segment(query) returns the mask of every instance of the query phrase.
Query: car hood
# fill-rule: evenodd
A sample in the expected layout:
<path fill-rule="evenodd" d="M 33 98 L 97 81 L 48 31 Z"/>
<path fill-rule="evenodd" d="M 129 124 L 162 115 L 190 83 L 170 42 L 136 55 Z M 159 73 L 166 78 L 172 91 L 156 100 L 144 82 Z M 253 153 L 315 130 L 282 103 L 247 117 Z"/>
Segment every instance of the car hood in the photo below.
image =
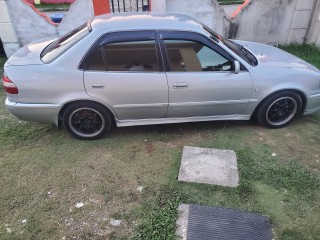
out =
<path fill-rule="evenodd" d="M 243 46 L 253 53 L 257 59 L 259 63 L 258 65 L 263 67 L 282 68 L 301 68 L 319 72 L 319 69 L 303 60 L 293 55 L 278 48 L 272 46 L 256 43 L 244 41 L 234 40 L 237 43 Z"/>
<path fill-rule="evenodd" d="M 21 48 L 10 57 L 5 64 L 5 67 L 12 66 L 34 65 L 39 65 L 44 64 L 41 60 L 40 55 L 43 49 L 50 43 L 55 39 L 53 38 L 49 38 L 51 39 L 44 39 L 36 41 L 33 42 L 26 45 Z"/>

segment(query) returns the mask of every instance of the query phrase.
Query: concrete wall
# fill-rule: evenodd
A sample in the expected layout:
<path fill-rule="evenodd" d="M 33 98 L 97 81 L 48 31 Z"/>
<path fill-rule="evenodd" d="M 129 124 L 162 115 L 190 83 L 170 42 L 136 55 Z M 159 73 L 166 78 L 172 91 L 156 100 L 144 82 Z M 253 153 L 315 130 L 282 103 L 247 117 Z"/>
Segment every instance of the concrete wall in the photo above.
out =
<path fill-rule="evenodd" d="M 288 43 L 291 28 L 296 6 L 296 1 L 292 0 L 271 0 L 265 1 L 257 0 L 253 0 L 233 19 L 231 21 L 231 27 L 226 35 L 231 38 L 235 38 L 244 40 L 260 42 L 262 43 L 277 42 L 284 44 Z"/>
<path fill-rule="evenodd" d="M 61 36 L 75 28 L 86 22 L 94 16 L 92 2 L 91 0 L 77 0 L 70 6 L 70 10 L 65 16 L 59 25 L 53 25 L 43 17 L 36 13 L 31 7 L 20 0 L 0 0 L 0 35 L 7 57 L 11 56 L 15 51 L 24 45 L 33 41 L 44 38 Z"/>
<path fill-rule="evenodd" d="M 36 13 L 30 6 L 19 0 L 8 0 L 7 3 L 9 7 L 9 12 L 11 17 L 13 21 L 20 45 L 24 45 L 28 43 L 38 39 L 51 37 L 58 36 L 57 27 L 49 23 L 46 19 Z"/>
<path fill-rule="evenodd" d="M 188 0 L 167 0 L 167 12 L 173 12 L 186 13 L 198 19 L 219 33 L 229 38 L 233 38 L 264 43 L 275 42 L 282 44 L 287 44 L 293 42 L 301 43 L 305 40 L 309 24 L 312 17 L 314 4 L 318 0 L 253 0 L 234 18 L 229 18 L 225 13 L 222 7 L 214 0 L 204 0 L 200 1 Z"/>
<path fill-rule="evenodd" d="M 17 34 L 11 17 L 10 18 L 8 3 L 7 5 L 7 1 L 1 0 L 0 1 L 0 37 L 7 56 L 11 56 L 15 51 L 19 49 L 20 45 L 19 43 Z"/>
<path fill-rule="evenodd" d="M 85 23 L 89 20 L 94 17 L 93 6 L 92 1 L 90 0 L 76 0 L 70 7 L 69 11 L 64 17 L 61 23 L 59 24 L 58 29 L 58 33 L 59 35 L 63 35 L 84 23 Z"/>
<path fill-rule="evenodd" d="M 306 41 L 311 43 L 320 44 L 320 0 L 252 0 L 235 18 L 229 18 L 225 13 L 223 8 L 214 0 L 152 0 L 152 11 L 159 12 L 172 12 L 188 14 L 203 22 L 217 32 L 229 38 L 233 38 L 264 43 L 275 42 L 282 44 L 287 44 L 293 42 L 301 43 Z M 4 46 L 7 56 L 11 56 L 19 47 L 30 42 L 41 38 L 52 37 L 62 35 L 87 21 L 94 16 L 92 0 L 76 0 L 71 6 L 69 11 L 58 26 L 52 25 L 44 18 L 38 14 L 21 0 L 0 0 L 0 36 Z"/>
<path fill-rule="evenodd" d="M 314 10 L 313 17 L 310 23 L 310 28 L 307 35 L 307 42 L 315 44 L 320 46 L 320 1 L 317 1 L 314 5 Z"/>
<path fill-rule="evenodd" d="M 151 10 L 154 12 L 165 12 L 166 10 L 166 0 L 152 0 L 151 6 Z"/>
<path fill-rule="evenodd" d="M 189 0 L 166 0 L 166 11 L 169 12 L 187 14 L 199 20 L 217 32 L 224 35 L 226 31 L 226 28 L 228 25 L 229 20 L 228 20 L 222 7 L 214 0 L 203 0 L 199 1 Z"/>

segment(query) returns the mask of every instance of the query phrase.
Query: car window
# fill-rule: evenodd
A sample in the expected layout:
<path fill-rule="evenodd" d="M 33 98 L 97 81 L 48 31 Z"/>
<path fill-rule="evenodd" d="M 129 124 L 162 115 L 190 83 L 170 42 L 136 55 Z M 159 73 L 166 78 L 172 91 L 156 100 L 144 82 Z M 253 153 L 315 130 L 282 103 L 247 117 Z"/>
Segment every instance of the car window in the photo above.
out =
<path fill-rule="evenodd" d="M 90 33 L 90 31 L 87 26 L 87 24 L 84 24 L 63 36 L 54 41 L 47 46 L 42 52 L 40 56 L 42 61 L 45 63 L 48 63 L 52 61 L 68 50 L 70 48 Z"/>
<path fill-rule="evenodd" d="M 213 71 L 231 71 L 233 66 L 232 62 L 227 59 L 212 49 L 201 43 L 195 41 L 185 40 L 164 40 L 170 66 L 172 71 L 185 71 L 190 72 Z"/>
<path fill-rule="evenodd" d="M 231 40 L 227 39 L 216 33 L 208 27 L 206 25 L 202 24 L 202 26 L 204 29 L 204 30 L 208 32 L 213 40 L 217 41 L 217 39 L 222 42 L 223 42 L 223 44 L 235 53 L 248 63 L 253 66 L 257 66 L 258 64 L 258 62 L 255 56 L 243 46 L 234 42 Z"/>
<path fill-rule="evenodd" d="M 145 41 L 138 41 L 122 42 L 110 43 L 103 45 L 99 47 L 94 51 L 90 57 L 90 61 L 89 65 L 87 69 L 90 70 L 122 71 L 143 72 L 150 72 L 159 71 L 159 65 L 156 48 L 155 40 L 147 40 Z"/>

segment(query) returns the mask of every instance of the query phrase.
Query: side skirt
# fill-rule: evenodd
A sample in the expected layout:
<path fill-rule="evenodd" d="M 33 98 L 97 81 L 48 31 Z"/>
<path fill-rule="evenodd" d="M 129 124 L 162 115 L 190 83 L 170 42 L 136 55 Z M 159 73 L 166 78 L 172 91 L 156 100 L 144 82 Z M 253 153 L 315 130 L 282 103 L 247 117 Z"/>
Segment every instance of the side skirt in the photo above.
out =
<path fill-rule="evenodd" d="M 124 120 L 120 120 L 116 119 L 116 125 L 119 127 L 146 125 L 164 124 L 177 123 L 193 122 L 210 121 L 233 120 L 250 120 L 251 116 L 252 115 L 223 115 L 221 116 L 192 117 L 178 118 L 169 118 L 149 119 L 144 119 Z"/>

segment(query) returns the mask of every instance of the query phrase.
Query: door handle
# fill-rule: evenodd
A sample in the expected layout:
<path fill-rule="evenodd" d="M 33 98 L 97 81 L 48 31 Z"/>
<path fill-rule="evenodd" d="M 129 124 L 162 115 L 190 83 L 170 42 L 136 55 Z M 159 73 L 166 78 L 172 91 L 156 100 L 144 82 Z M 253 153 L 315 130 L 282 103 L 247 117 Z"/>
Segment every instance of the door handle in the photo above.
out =
<path fill-rule="evenodd" d="M 94 84 L 90 87 L 97 89 L 105 88 L 104 87 L 104 85 Z"/>
<path fill-rule="evenodd" d="M 188 86 L 188 84 L 184 82 L 178 82 L 173 84 L 173 88 L 187 88 Z"/>

